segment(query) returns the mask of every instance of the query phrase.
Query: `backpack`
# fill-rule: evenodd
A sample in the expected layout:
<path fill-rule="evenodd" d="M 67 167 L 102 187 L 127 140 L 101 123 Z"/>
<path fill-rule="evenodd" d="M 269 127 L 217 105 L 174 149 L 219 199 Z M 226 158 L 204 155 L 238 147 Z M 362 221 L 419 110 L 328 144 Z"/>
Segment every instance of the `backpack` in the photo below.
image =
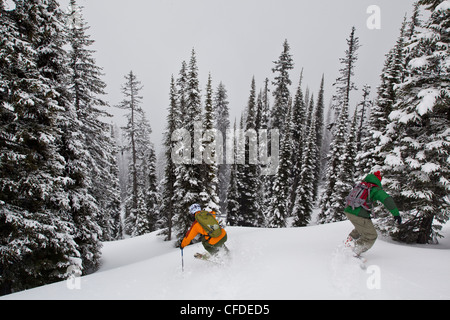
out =
<path fill-rule="evenodd" d="M 222 234 L 222 230 L 217 220 L 212 213 L 211 213 L 207 211 L 203 210 L 198 213 L 195 216 L 196 221 L 198 222 L 207 233 L 207 234 L 210 238 L 214 238 L 218 237 Z"/>
<path fill-rule="evenodd" d="M 361 207 L 370 212 L 372 206 L 372 202 L 369 198 L 371 188 L 376 185 L 370 183 L 364 182 L 360 182 L 355 185 L 346 198 L 346 205 L 352 207 L 353 211 L 356 208 Z"/>

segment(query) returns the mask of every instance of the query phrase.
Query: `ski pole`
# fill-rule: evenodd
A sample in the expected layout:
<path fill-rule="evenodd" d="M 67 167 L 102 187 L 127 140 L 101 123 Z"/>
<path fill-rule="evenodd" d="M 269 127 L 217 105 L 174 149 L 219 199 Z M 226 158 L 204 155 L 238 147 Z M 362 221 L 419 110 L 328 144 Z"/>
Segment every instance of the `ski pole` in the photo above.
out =
<path fill-rule="evenodd" d="M 182 272 L 184 272 L 184 261 L 183 248 L 181 248 L 181 252 L 182 262 Z"/>

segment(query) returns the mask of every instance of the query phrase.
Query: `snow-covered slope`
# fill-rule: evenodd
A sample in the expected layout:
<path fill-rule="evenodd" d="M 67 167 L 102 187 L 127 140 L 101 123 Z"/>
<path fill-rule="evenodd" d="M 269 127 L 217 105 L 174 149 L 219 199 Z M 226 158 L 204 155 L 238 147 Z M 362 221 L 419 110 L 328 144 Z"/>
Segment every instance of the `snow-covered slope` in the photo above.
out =
<path fill-rule="evenodd" d="M 447 225 L 443 232 L 446 236 L 439 245 L 422 246 L 416 245 L 408 246 L 380 239 L 366 255 L 368 269 L 362 270 L 355 259 L 347 257 L 338 248 L 353 226 L 348 221 L 304 228 L 266 229 L 228 227 L 229 240 L 227 245 L 231 251 L 230 259 L 224 266 L 194 259 L 194 253 L 204 251 L 199 242 L 184 249 L 184 272 L 182 271 L 180 250 L 173 247 L 173 243 L 165 242 L 154 233 L 139 237 L 105 244 L 103 250 L 103 264 L 100 270 L 94 274 L 76 279 L 70 282 L 65 281 L 6 296 L 2 299 L 349 299 L 450 299 L 450 229 Z"/>

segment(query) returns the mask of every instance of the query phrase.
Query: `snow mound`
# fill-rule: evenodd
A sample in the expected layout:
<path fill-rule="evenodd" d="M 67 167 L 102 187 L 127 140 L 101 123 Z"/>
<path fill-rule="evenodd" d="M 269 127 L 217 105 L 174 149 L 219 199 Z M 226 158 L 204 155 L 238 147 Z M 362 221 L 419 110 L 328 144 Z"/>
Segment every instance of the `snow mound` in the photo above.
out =
<path fill-rule="evenodd" d="M 165 242 L 154 233 L 143 236 L 104 244 L 102 268 L 93 274 L 5 296 L 1 299 L 187 299 L 191 300 L 218 299 L 373 299 L 450 299 L 450 274 L 447 269 L 450 264 L 450 230 L 446 225 L 442 233 L 448 236 L 438 245 L 423 246 L 419 245 L 405 246 L 387 240 L 379 239 L 371 250 L 365 254 L 367 270 L 360 268 L 358 261 L 341 252 L 342 243 L 352 229 L 350 221 L 303 228 L 271 229 L 228 227 L 228 239 L 227 246 L 230 250 L 229 257 L 219 264 L 198 260 L 193 257 L 196 252 L 205 252 L 200 243 L 184 248 L 184 273 L 181 266 L 181 252 L 170 242 Z M 208 290 L 201 290 L 207 285 Z"/>

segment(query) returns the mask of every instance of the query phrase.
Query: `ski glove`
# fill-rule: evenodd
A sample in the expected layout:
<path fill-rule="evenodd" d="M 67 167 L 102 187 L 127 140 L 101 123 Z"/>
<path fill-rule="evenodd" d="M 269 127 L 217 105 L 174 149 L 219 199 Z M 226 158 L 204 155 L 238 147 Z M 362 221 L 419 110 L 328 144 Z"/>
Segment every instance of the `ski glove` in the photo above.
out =
<path fill-rule="evenodd" d="M 395 216 L 394 219 L 397 223 L 399 225 L 403 224 L 402 223 L 402 219 L 401 216 Z"/>

